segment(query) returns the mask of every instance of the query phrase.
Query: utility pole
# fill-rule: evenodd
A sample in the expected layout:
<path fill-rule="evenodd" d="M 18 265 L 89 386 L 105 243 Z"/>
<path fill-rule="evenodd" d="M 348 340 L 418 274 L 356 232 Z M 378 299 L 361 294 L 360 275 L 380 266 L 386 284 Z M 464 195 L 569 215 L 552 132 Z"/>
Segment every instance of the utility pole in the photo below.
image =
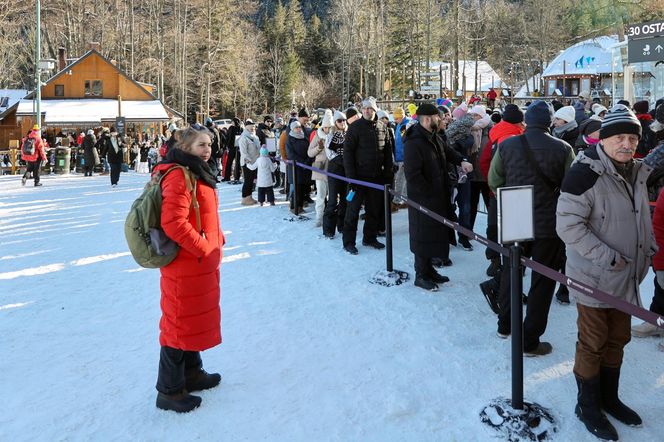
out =
<path fill-rule="evenodd" d="M 41 103 L 41 65 L 40 67 L 41 59 L 40 55 L 41 53 L 41 46 L 40 42 L 41 38 L 40 25 L 40 0 L 36 0 L 36 57 L 35 61 L 36 85 L 36 108 L 35 123 L 41 130 L 41 109 L 40 111 Z"/>

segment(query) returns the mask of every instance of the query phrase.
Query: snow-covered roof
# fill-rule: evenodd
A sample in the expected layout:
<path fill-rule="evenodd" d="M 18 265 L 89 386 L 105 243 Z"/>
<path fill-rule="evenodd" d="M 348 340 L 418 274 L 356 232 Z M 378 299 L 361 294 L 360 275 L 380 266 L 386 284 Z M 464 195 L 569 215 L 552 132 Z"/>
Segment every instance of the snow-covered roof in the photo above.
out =
<path fill-rule="evenodd" d="M 20 89 L 0 89 L 0 113 L 4 112 L 7 108 L 12 107 L 16 103 L 27 95 L 29 91 Z"/>
<path fill-rule="evenodd" d="M 548 66 L 544 71 L 543 76 L 546 77 L 563 75 L 563 68 L 566 75 L 591 75 L 610 74 L 612 71 L 612 54 L 611 47 L 619 42 L 618 36 L 602 36 L 577 43 L 561 52 Z M 617 63 L 615 67 L 615 72 L 622 72 L 622 67 L 621 63 Z"/>
<path fill-rule="evenodd" d="M 491 87 L 507 89 L 508 85 L 504 83 L 498 73 L 492 68 L 488 62 L 481 60 L 477 62 L 478 86 L 478 92 L 488 92 Z M 464 64 L 465 66 L 465 79 L 466 83 L 465 87 L 466 91 L 475 91 L 475 60 L 459 60 L 457 73 L 459 88 L 463 90 Z M 447 88 L 451 88 L 451 78 L 450 63 L 437 61 L 430 62 L 430 71 L 439 71 L 441 63 L 443 67 L 443 83 Z"/>
<path fill-rule="evenodd" d="M 41 100 L 41 110 L 45 115 L 44 124 L 58 125 L 67 124 L 99 124 L 103 122 L 114 121 L 118 114 L 118 101 L 113 99 L 70 99 L 66 100 Z M 159 100 L 139 101 L 121 101 L 121 112 L 128 122 L 141 122 L 168 121 L 169 117 L 164 105 Z M 35 114 L 33 100 L 21 100 L 16 111 L 16 116 Z"/>

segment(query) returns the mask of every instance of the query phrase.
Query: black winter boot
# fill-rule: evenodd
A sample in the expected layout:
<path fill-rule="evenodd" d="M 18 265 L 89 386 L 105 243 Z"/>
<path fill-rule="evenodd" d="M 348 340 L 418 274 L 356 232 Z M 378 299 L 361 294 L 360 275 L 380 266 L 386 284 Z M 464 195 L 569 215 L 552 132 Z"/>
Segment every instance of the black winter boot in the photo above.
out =
<path fill-rule="evenodd" d="M 200 397 L 189 394 L 185 388 L 181 392 L 169 395 L 159 392 L 157 396 L 156 403 L 157 408 L 164 410 L 171 410 L 180 413 L 186 413 L 191 411 L 200 406 L 202 400 Z"/>
<path fill-rule="evenodd" d="M 491 259 L 491 262 L 489 266 L 486 271 L 487 276 L 491 277 L 495 277 L 500 272 L 501 268 L 501 266 L 500 257 L 496 257 Z"/>
<path fill-rule="evenodd" d="M 584 424 L 589 432 L 600 439 L 615 441 L 620 440 L 616 430 L 606 417 L 600 410 L 600 381 L 599 376 L 588 380 L 584 380 L 575 375 L 578 388 L 577 400 L 577 404 L 575 408 L 575 414 Z"/>
<path fill-rule="evenodd" d="M 185 374 L 186 390 L 191 392 L 209 389 L 216 387 L 221 382 L 221 375 L 217 373 L 213 373 L 211 374 L 202 369 L 196 368 L 197 369 L 188 370 Z"/>
<path fill-rule="evenodd" d="M 601 367 L 600 372 L 601 408 L 614 418 L 627 425 L 632 426 L 642 426 L 642 420 L 638 414 L 621 402 L 618 396 L 618 392 L 620 373 L 620 368 Z"/>

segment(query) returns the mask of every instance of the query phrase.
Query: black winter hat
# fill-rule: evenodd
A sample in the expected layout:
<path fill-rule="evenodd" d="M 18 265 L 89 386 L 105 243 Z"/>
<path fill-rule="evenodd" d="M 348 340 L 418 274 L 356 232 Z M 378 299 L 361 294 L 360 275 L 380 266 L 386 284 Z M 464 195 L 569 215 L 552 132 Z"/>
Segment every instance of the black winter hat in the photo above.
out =
<path fill-rule="evenodd" d="M 596 119 L 588 119 L 586 124 L 583 127 L 582 134 L 586 136 L 587 136 L 594 132 L 598 130 L 600 130 L 602 123 L 600 120 Z"/>
<path fill-rule="evenodd" d="M 500 112 L 496 111 L 494 111 L 491 115 L 490 117 L 491 121 L 495 124 L 499 123 L 502 119 Z"/>
<path fill-rule="evenodd" d="M 303 108 L 299 110 L 298 115 L 297 113 L 298 118 L 305 117 L 307 117 L 307 119 L 310 115 L 307 109 L 305 108 Z"/>
<path fill-rule="evenodd" d="M 625 106 L 618 104 L 609 110 L 601 124 L 600 135 L 600 139 L 605 139 L 618 134 L 634 134 L 641 138 L 642 134 L 642 128 L 639 121 L 631 110 Z"/>
<path fill-rule="evenodd" d="M 557 100 L 553 100 L 551 103 L 554 110 L 554 112 L 555 112 L 561 108 L 564 107 L 563 103 Z"/>
<path fill-rule="evenodd" d="M 508 123 L 515 124 L 520 123 L 524 121 L 524 114 L 522 110 L 518 106 L 514 104 L 507 104 L 503 112 L 502 116 L 502 120 Z"/>
<path fill-rule="evenodd" d="M 347 119 L 349 119 L 358 114 L 358 110 L 354 107 L 350 107 L 344 111 Z"/>
<path fill-rule="evenodd" d="M 658 105 L 655 112 L 655 118 L 659 123 L 664 124 L 664 103 L 661 103 L 663 104 Z"/>
<path fill-rule="evenodd" d="M 622 105 L 623 105 L 629 108 L 630 106 L 630 102 L 627 100 L 620 100 L 616 103 Z"/>
<path fill-rule="evenodd" d="M 633 106 L 633 109 L 635 113 L 640 114 L 644 114 L 648 113 L 649 109 L 649 102 L 645 100 L 644 100 L 636 102 Z"/>
<path fill-rule="evenodd" d="M 425 116 L 438 115 L 439 111 L 437 107 L 430 103 L 422 103 L 417 109 L 416 114 L 419 116 Z"/>
<path fill-rule="evenodd" d="M 525 121 L 526 125 L 531 126 L 539 126 L 550 127 L 552 122 L 552 114 L 551 109 L 547 103 L 541 100 L 537 100 L 532 103 L 527 109 L 525 115 Z"/>

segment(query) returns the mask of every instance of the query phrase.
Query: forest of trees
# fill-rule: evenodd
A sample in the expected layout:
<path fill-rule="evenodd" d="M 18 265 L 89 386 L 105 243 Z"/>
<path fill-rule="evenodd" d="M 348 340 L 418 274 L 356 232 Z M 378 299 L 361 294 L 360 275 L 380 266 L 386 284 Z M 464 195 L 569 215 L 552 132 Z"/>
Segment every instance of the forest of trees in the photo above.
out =
<path fill-rule="evenodd" d="M 537 72 L 561 50 L 575 42 L 601 35 L 622 34 L 624 25 L 663 17 L 664 0 L 432 0 L 263 0 L 41 0 L 42 58 L 57 59 L 58 47 L 65 47 L 68 58 L 83 55 L 89 42 L 99 42 L 103 55 L 117 62 L 118 66 L 136 80 L 156 85 L 158 97 L 171 107 L 188 115 L 207 111 L 214 116 L 253 115 L 288 111 L 293 106 L 341 106 L 357 94 L 399 98 L 415 86 L 415 79 L 429 61 L 442 60 L 456 65 L 455 60 L 487 60 L 503 78 L 512 80 L 515 87 Z M 35 1 L 0 0 L 0 88 L 34 89 L 35 33 Z"/>

